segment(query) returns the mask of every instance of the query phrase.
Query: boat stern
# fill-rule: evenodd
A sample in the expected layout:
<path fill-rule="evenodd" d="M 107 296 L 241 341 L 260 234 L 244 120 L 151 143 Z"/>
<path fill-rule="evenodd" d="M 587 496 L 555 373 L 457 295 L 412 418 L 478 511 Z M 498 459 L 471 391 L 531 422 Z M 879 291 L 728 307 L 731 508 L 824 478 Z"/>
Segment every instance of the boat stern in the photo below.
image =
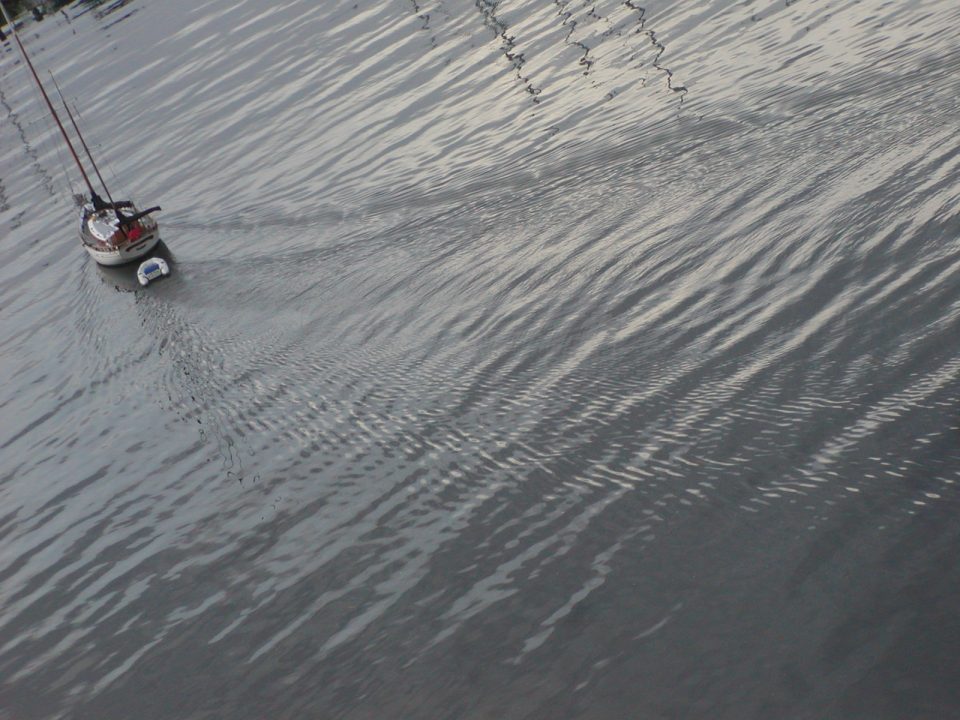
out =
<path fill-rule="evenodd" d="M 94 260 L 101 265 L 120 265 L 140 258 L 150 252 L 160 240 L 160 233 L 157 221 L 148 215 L 140 216 L 131 224 L 121 229 L 117 213 L 111 209 L 94 210 L 92 206 L 86 205 L 81 212 L 80 235 L 84 247 Z M 129 205 L 132 217 L 138 214 L 135 207 Z"/>

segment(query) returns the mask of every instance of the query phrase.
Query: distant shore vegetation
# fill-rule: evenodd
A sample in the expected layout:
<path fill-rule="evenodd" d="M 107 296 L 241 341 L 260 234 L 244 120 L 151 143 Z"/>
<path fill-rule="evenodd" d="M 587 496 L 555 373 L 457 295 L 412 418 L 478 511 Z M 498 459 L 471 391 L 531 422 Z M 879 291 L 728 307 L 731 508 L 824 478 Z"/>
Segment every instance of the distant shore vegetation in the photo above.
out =
<path fill-rule="evenodd" d="M 12 18 L 16 19 L 20 15 L 25 12 L 31 11 L 34 7 L 39 7 L 44 13 L 53 12 L 71 3 L 74 0 L 46 0 L 42 2 L 38 2 L 30 0 L 4 0 L 4 4 Z M 1 16 L 0 18 L 0 26 L 6 25 Z"/>

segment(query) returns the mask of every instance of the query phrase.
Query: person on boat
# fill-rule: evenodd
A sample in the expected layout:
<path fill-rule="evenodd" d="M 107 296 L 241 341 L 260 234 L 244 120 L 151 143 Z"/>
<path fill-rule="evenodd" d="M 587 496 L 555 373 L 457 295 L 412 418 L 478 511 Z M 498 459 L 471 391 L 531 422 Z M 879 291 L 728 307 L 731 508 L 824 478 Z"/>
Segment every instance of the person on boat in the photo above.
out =
<path fill-rule="evenodd" d="M 109 209 L 110 204 L 105 201 L 95 192 L 91 192 L 91 201 L 93 205 L 95 211 L 98 212 L 105 209 Z"/>
<path fill-rule="evenodd" d="M 91 197 L 91 201 L 96 212 L 103 210 L 117 210 L 132 207 L 132 203 L 128 201 L 121 201 L 113 203 L 103 200 L 96 192 L 92 192 Z"/>

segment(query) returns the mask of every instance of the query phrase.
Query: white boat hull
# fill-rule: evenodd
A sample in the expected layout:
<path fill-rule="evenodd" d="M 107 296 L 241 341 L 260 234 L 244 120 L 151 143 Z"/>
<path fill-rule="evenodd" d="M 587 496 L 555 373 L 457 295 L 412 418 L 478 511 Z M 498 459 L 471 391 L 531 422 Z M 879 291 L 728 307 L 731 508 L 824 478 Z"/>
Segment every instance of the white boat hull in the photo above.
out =
<path fill-rule="evenodd" d="M 139 259 L 151 252 L 161 239 L 157 222 L 149 216 L 142 217 L 120 231 L 116 212 L 111 209 L 94 210 L 90 205 L 84 207 L 81 213 L 80 232 L 81 241 L 85 250 L 99 265 L 114 266 L 123 264 Z M 136 214 L 136 208 L 132 206 L 124 207 L 124 212 L 131 216 Z"/>
<path fill-rule="evenodd" d="M 100 249 L 84 243 L 84 247 L 90 256 L 100 265 L 113 266 L 124 264 L 140 258 L 150 253 L 160 240 L 159 232 L 142 237 L 137 241 L 126 246 L 113 249 Z"/>

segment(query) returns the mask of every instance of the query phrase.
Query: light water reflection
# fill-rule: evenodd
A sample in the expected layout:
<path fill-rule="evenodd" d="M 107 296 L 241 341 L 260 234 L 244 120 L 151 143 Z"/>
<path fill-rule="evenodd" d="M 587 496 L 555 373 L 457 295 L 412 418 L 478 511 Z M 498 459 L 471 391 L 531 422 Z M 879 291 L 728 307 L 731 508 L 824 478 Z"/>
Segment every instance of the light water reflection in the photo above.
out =
<path fill-rule="evenodd" d="M 141 291 L 128 275 L 90 265 L 72 236 L 72 211 L 55 144 L 13 52 L 0 55 L 0 289 L 3 435 L 0 440 L 0 712 L 14 717 L 593 717 L 949 717 L 960 703 L 949 672 L 955 622 L 942 605 L 958 588 L 955 515 L 960 464 L 956 336 L 960 306 L 956 110 L 959 58 L 949 33 L 960 13 L 950 2 L 624 3 L 426 1 L 263 4 L 136 0 L 30 23 L 24 32 L 39 65 L 55 70 L 118 185 L 159 201 L 174 276 Z"/>

